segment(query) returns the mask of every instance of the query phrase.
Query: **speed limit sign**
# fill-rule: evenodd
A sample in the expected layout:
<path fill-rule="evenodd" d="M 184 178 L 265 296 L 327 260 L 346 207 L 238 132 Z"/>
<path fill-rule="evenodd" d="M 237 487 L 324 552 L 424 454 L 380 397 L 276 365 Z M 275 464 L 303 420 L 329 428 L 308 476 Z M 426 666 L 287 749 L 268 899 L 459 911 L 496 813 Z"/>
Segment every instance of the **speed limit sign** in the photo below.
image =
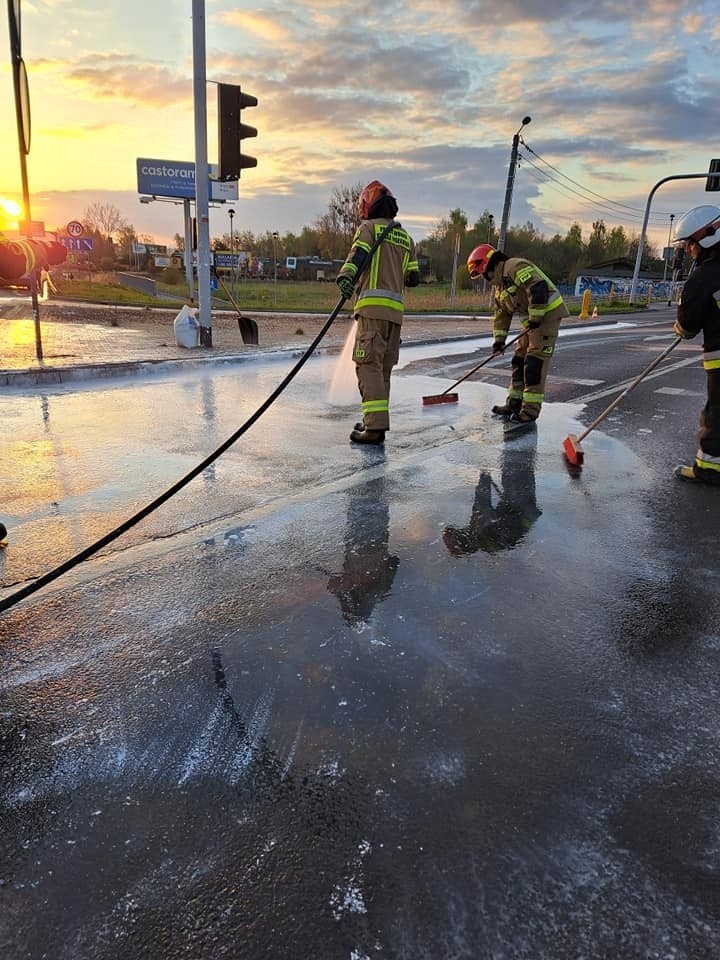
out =
<path fill-rule="evenodd" d="M 66 227 L 67 234 L 71 237 L 77 238 L 82 236 L 84 233 L 84 228 L 82 224 L 78 221 L 70 221 Z"/>

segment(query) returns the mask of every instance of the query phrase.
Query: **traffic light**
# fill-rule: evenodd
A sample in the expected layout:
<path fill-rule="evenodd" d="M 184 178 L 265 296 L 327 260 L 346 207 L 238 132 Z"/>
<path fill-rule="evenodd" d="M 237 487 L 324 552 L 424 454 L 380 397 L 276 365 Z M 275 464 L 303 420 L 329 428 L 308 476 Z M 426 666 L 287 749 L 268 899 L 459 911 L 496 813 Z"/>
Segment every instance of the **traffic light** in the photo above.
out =
<path fill-rule="evenodd" d="M 710 163 L 705 189 L 706 192 L 713 192 L 720 191 L 720 159 L 712 159 Z"/>
<path fill-rule="evenodd" d="M 221 181 L 238 181 L 242 169 L 257 167 L 257 158 L 240 153 L 243 139 L 257 136 L 257 129 L 241 122 L 241 109 L 258 105 L 257 97 L 242 93 L 240 86 L 220 83 L 218 87 L 218 174 L 217 179 Z"/>

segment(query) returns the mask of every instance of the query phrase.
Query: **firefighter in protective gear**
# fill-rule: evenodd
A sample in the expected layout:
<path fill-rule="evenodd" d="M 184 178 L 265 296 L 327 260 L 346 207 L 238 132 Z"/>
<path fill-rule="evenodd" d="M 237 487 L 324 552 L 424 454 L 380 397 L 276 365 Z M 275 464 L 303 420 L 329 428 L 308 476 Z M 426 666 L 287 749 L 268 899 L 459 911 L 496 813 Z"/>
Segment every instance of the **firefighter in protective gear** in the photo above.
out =
<path fill-rule="evenodd" d="M 561 321 L 570 314 L 554 284 L 536 265 L 521 257 L 509 258 L 489 244 L 481 244 L 470 253 L 467 264 L 471 279 L 484 278 L 494 286 L 493 353 L 503 353 L 513 314 L 520 313 L 525 331 L 516 344 L 511 364 L 511 378 L 506 404 L 492 407 L 493 413 L 515 422 L 532 422 L 539 416 L 544 397 L 544 391 L 549 365 L 553 355 Z"/>
<path fill-rule="evenodd" d="M 383 444 L 389 425 L 389 399 L 391 371 L 398 360 L 404 307 L 403 288 L 419 285 L 419 270 L 414 241 L 398 222 L 394 225 L 368 262 L 367 255 L 376 238 L 397 214 L 398 205 L 390 190 L 378 181 L 372 181 L 361 192 L 358 203 L 358 211 L 361 222 L 354 236 L 350 250 L 336 281 L 343 295 L 351 294 L 356 286 L 354 314 L 357 325 L 353 355 L 362 403 L 363 419 L 349 435 L 353 442 L 363 444 Z"/>
<path fill-rule="evenodd" d="M 675 475 L 685 481 L 720 485 L 720 208 L 709 205 L 702 205 L 687 212 L 676 224 L 673 243 L 678 246 L 683 246 L 694 262 L 683 288 L 674 327 L 675 334 L 685 339 L 692 339 L 702 331 L 704 337 L 703 348 L 703 363 L 707 378 L 707 401 L 701 413 L 698 438 L 698 448 L 693 466 L 680 465 L 676 468 Z"/>

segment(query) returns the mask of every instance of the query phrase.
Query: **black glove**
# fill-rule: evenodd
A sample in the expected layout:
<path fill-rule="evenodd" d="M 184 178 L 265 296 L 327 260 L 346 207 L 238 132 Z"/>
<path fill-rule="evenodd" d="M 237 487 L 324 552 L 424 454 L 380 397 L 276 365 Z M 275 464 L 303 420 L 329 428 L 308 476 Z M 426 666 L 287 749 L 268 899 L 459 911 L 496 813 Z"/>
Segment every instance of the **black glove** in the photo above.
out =
<path fill-rule="evenodd" d="M 541 320 L 534 320 L 530 319 L 527 323 L 527 329 L 538 329 L 541 324 Z"/>
<path fill-rule="evenodd" d="M 345 299 L 350 299 L 354 292 L 354 283 L 348 276 L 337 276 L 336 283 L 339 288 L 342 295 Z"/>
<path fill-rule="evenodd" d="M 498 353 L 504 353 L 505 347 L 505 340 L 498 339 L 493 342 L 492 349 L 493 354 Z"/>

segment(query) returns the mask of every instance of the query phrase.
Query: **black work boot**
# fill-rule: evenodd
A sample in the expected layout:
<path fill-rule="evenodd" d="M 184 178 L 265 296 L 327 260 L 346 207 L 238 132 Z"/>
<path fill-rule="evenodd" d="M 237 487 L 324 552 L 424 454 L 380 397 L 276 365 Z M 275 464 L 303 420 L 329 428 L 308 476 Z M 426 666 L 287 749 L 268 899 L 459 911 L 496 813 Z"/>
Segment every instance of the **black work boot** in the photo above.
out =
<path fill-rule="evenodd" d="M 491 411 L 494 415 L 505 418 L 509 417 L 514 413 L 519 413 L 521 406 L 521 400 L 509 399 L 505 404 L 492 406 Z"/>
<path fill-rule="evenodd" d="M 359 444 L 382 445 L 385 441 L 385 430 L 380 430 L 356 429 L 350 433 L 350 440 Z"/>

